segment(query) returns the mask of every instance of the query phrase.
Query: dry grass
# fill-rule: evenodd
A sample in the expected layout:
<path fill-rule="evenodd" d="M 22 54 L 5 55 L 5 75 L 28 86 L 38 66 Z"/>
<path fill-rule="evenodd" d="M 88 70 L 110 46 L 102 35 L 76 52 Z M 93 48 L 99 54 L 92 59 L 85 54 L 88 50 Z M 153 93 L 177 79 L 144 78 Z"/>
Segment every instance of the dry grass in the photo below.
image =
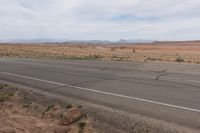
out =
<path fill-rule="evenodd" d="M 143 61 L 160 61 L 179 62 L 196 63 L 200 63 L 200 42 L 170 42 L 150 44 L 130 45 L 57 45 L 59 44 L 51 45 L 28 45 L 22 44 L 24 45 L 10 44 L 0 45 L 0 57 L 8 57 L 31 58 L 40 58 L 63 59 L 105 59 L 120 60 Z"/>

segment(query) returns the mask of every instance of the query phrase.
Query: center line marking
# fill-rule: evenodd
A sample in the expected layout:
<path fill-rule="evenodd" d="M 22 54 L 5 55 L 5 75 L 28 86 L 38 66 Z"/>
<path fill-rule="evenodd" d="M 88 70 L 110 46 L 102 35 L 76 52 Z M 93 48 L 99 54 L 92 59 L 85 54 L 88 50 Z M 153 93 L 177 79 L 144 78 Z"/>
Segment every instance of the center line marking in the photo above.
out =
<path fill-rule="evenodd" d="M 174 108 L 190 111 L 200 113 L 200 110 L 196 109 L 192 109 L 192 108 L 185 107 L 169 104 L 164 103 L 160 102 L 158 102 L 150 100 L 138 98 L 124 95 L 112 93 L 98 90 L 91 89 L 77 86 L 75 86 L 67 84 L 56 82 L 46 80 L 32 77 L 21 75 L 16 74 L 7 72 L 1 72 L 0 70 L 0 74 L 8 75 L 22 78 L 33 80 L 41 82 L 44 82 L 56 85 L 68 87 L 77 89 L 87 91 L 103 94 L 109 95 L 117 97 L 121 97 L 122 98 L 134 100 L 148 103 L 160 105 Z"/>

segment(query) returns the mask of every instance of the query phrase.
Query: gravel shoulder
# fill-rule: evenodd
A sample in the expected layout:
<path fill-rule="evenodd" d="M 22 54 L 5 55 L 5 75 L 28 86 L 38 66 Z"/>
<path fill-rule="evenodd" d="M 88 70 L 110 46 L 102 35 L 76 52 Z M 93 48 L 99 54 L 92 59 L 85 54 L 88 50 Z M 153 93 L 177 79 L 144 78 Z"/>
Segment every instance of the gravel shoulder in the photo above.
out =
<path fill-rule="evenodd" d="M 175 124 L 143 116 L 136 114 L 131 114 L 103 106 L 86 103 L 77 99 L 74 99 L 70 97 L 65 97 L 46 93 L 42 93 L 38 90 L 35 89 L 9 83 L 9 85 L 5 82 L 0 81 L 0 133 L 10 133 L 14 132 L 19 133 L 26 132 L 33 133 L 37 132 L 46 133 L 63 133 L 67 132 L 72 133 L 93 133 L 97 132 L 102 133 L 126 133 L 124 132 L 137 133 L 199 133 L 194 129 L 187 128 Z M 72 114 L 66 114 L 72 107 L 81 112 L 81 117 L 77 119 L 69 124 L 63 124 L 63 118 L 67 117 L 71 117 L 75 116 L 72 110 Z"/>

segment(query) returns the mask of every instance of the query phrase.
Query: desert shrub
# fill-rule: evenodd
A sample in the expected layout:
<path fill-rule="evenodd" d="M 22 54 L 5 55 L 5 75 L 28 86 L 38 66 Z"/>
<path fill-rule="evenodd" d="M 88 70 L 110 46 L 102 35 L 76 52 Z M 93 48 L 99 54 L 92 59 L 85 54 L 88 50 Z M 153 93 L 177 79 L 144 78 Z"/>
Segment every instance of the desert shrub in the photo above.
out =
<path fill-rule="evenodd" d="M 84 129 L 86 125 L 86 123 L 84 122 L 80 122 L 79 125 L 79 133 L 84 133 Z"/>
<path fill-rule="evenodd" d="M 176 60 L 176 62 L 184 62 L 184 59 L 180 57 L 177 57 Z"/>
<path fill-rule="evenodd" d="M 135 46 L 132 50 L 133 53 L 137 53 L 136 52 Z"/>
<path fill-rule="evenodd" d="M 110 49 L 113 53 L 117 48 L 116 47 L 113 47 Z"/>

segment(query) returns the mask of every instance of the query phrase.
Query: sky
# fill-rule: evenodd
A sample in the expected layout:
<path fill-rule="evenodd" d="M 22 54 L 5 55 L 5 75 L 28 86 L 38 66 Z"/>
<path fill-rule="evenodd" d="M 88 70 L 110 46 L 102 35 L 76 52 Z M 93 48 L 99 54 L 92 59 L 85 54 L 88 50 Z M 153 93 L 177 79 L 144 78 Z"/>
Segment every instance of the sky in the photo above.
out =
<path fill-rule="evenodd" d="M 0 0 L 0 40 L 15 39 L 57 39 L 80 40 L 108 40 L 131 39 L 163 40 L 200 40 L 200 0 Z"/>

